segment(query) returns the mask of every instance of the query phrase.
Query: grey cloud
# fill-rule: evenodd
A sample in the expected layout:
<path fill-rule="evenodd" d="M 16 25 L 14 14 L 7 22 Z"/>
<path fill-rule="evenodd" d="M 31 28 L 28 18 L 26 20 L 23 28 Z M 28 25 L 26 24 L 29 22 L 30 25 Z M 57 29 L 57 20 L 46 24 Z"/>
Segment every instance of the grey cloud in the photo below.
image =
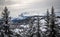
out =
<path fill-rule="evenodd" d="M 9 0 L 7 0 L 5 1 L 6 5 L 12 5 L 17 3 Z"/>
<path fill-rule="evenodd" d="M 3 5 L 1 6 L 5 5 L 5 0 L 0 0 L 0 5 Z"/>
<path fill-rule="evenodd" d="M 14 2 L 14 0 L 12 1 L 11 0 L 7 0 L 5 1 L 5 0 L 0 0 L 0 12 L 2 9 L 4 5 L 11 6 L 11 7 L 8 7 L 8 8 L 11 11 L 11 14 L 12 14 L 12 11 L 13 13 L 15 12 L 16 13 L 18 14 L 19 13 L 23 12 L 24 11 L 26 12 L 27 11 L 27 12 L 31 12 L 31 13 L 34 12 L 37 13 L 37 12 L 43 12 L 43 11 L 46 11 L 46 9 L 50 9 L 52 7 L 52 5 L 55 7 L 56 11 L 60 11 L 60 0 L 45 0 L 41 2 L 37 2 L 37 3 L 32 3 L 30 5 L 27 5 L 27 7 L 23 9 L 19 7 L 18 8 L 13 6 L 14 4 L 20 4 L 20 2 Z M 24 6 L 23 6 L 24 7 Z M 14 8 L 13 7 L 14 7 Z M 37 9 L 37 10 L 36 10 Z M 18 12 L 18 13 L 17 12 Z"/>

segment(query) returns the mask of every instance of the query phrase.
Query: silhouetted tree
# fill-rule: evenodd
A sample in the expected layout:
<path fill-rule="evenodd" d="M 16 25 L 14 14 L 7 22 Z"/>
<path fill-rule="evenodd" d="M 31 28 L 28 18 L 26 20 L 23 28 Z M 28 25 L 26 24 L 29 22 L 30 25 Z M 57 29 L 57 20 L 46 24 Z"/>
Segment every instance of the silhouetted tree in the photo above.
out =
<path fill-rule="evenodd" d="M 5 24 L 8 24 L 9 17 L 9 13 L 10 13 L 7 8 L 8 7 L 5 7 L 3 12 L 2 13 L 2 19 L 3 19 Z"/>
<path fill-rule="evenodd" d="M 4 25 L 3 25 L 5 33 L 5 34 L 9 35 L 10 31 L 9 30 L 9 23 L 8 25 L 9 21 L 9 13 L 11 12 L 9 12 L 7 7 L 5 7 L 3 12 L 2 13 L 2 17 Z"/>
<path fill-rule="evenodd" d="M 56 31 L 55 33 L 54 27 L 55 29 L 55 17 L 54 8 L 52 6 L 51 13 L 51 26 L 50 26 L 52 30 L 51 33 L 52 36 L 50 37 L 55 37 Z"/>
<path fill-rule="evenodd" d="M 40 30 L 40 21 L 39 17 L 37 17 L 38 21 L 37 19 L 38 23 L 37 21 L 38 28 L 37 31 L 37 37 L 41 37 L 39 32 Z"/>
<path fill-rule="evenodd" d="M 49 23 L 50 23 L 50 15 L 48 9 L 47 10 L 46 18 L 45 21 L 46 21 L 46 25 L 45 26 L 47 26 L 46 30 L 47 29 L 46 34 L 45 35 L 46 37 L 51 37 L 49 36 L 50 34 L 48 34 L 50 32 L 50 24 Z M 47 34 L 47 35 L 46 35 Z"/>

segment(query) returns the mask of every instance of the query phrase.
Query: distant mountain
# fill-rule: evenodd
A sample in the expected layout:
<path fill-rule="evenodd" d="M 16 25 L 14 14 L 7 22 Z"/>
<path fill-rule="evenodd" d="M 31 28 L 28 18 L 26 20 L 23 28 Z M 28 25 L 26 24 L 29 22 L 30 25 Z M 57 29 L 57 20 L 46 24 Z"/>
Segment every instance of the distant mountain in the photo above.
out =
<path fill-rule="evenodd" d="M 11 21 L 15 23 L 16 22 L 20 22 L 25 19 L 31 16 L 25 16 L 22 14 L 20 15 L 19 16 L 19 17 L 11 19 L 13 20 Z M 56 16 L 60 16 L 60 12 L 55 12 Z"/>
<path fill-rule="evenodd" d="M 56 16 L 60 16 L 60 12 L 55 12 Z"/>
<path fill-rule="evenodd" d="M 16 22 L 20 22 L 25 19 L 29 17 L 30 16 L 20 16 L 11 20 L 15 23 Z"/>

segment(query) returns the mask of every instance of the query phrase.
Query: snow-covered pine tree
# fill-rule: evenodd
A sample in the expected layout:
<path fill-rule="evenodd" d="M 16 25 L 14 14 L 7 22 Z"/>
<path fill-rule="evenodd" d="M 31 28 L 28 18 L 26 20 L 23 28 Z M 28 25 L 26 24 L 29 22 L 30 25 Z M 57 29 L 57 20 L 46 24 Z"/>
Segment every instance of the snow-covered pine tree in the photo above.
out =
<path fill-rule="evenodd" d="M 56 21 L 55 17 L 54 8 L 53 6 L 51 10 L 51 17 L 50 18 L 51 22 L 50 20 L 51 26 L 50 24 L 51 30 L 52 30 L 50 35 L 52 36 L 50 37 L 56 37 L 55 34 L 56 36 L 55 25 L 55 19 Z"/>
<path fill-rule="evenodd" d="M 50 23 L 49 25 L 50 21 L 50 17 L 49 10 L 47 8 L 46 18 L 45 19 L 46 23 L 45 24 L 47 25 L 44 25 L 48 28 L 45 29 L 47 30 L 45 34 L 46 37 L 50 37 Z"/>
<path fill-rule="evenodd" d="M 9 12 L 7 7 L 5 7 L 3 12 L 2 13 L 2 18 L 5 24 L 8 24 L 9 17 L 9 13 L 11 12 Z"/>
<path fill-rule="evenodd" d="M 7 7 L 5 7 L 3 13 L 2 11 L 2 15 L 3 25 L 5 33 L 4 31 L 4 33 L 8 35 L 8 37 L 10 37 L 10 33 L 9 24 L 9 17 L 10 19 L 9 14 L 11 12 L 9 12 Z"/>

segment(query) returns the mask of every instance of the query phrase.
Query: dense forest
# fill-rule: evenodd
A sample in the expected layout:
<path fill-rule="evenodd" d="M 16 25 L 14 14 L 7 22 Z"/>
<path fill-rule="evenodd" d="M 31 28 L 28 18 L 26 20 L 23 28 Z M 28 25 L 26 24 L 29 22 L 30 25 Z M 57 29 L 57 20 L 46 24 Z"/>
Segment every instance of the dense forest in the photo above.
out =
<path fill-rule="evenodd" d="M 0 37 L 60 37 L 60 21 L 59 23 L 60 16 L 57 16 L 55 11 L 54 13 L 54 7 L 51 8 L 51 12 L 49 12 L 48 8 L 46 14 L 42 16 L 40 15 L 29 16 L 25 16 L 25 17 L 26 18 L 17 20 L 15 19 L 16 20 L 11 20 L 11 17 L 9 16 L 10 14 L 10 12 L 6 6 L 2 12 L 2 15 L 0 19 Z"/>

